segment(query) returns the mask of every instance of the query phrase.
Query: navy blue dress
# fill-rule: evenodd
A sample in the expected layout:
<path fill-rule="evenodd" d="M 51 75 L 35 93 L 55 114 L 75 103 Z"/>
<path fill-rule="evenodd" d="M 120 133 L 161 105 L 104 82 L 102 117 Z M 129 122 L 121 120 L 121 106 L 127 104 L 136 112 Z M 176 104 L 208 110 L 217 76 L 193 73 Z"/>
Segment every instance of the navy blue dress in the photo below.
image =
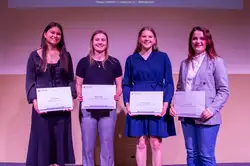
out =
<path fill-rule="evenodd" d="M 157 51 L 150 54 L 146 61 L 139 53 L 135 53 L 127 58 L 125 66 L 125 71 L 123 83 L 123 90 L 124 104 L 129 103 L 130 91 L 163 91 L 164 93 L 163 101 L 169 103 L 169 107 L 171 102 L 174 91 L 174 87 L 172 75 L 172 68 L 171 63 L 167 54 L 162 52 Z M 169 136 L 173 136 L 176 135 L 175 127 L 173 117 L 169 115 L 169 111 L 167 109 L 167 113 L 162 117 L 155 116 L 151 115 L 145 115 L 131 116 L 127 114 L 126 120 L 126 124 L 125 135 L 129 137 L 149 136 L 153 136 L 161 138 L 165 138 Z"/>
<path fill-rule="evenodd" d="M 72 139 L 71 118 L 71 111 L 63 111 L 51 112 L 42 114 L 38 114 L 32 106 L 32 114 L 30 136 L 27 157 L 26 166 L 48 166 L 51 164 L 56 163 L 61 166 L 65 166 L 65 163 L 75 163 L 75 159 L 74 155 Z M 63 69 L 60 64 L 63 64 L 59 61 L 55 64 L 48 64 L 45 72 L 42 71 L 40 63 L 41 59 L 37 52 L 38 51 L 33 51 L 29 57 L 27 65 L 26 80 L 26 91 L 28 103 L 31 104 L 34 99 L 36 99 L 36 88 L 56 87 L 69 86 L 71 87 L 73 97 L 76 98 L 73 68 L 70 54 L 68 54 L 68 72 Z"/>

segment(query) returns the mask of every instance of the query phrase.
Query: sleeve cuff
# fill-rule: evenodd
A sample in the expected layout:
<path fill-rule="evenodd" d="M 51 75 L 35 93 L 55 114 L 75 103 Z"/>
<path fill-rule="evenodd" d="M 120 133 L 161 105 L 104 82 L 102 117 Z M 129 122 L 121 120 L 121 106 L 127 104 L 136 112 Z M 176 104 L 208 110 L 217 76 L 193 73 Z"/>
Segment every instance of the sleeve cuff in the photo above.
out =
<path fill-rule="evenodd" d="M 216 109 L 214 109 L 211 107 L 207 107 L 206 109 L 211 111 L 211 113 L 212 111 L 214 115 L 216 113 Z"/>
<path fill-rule="evenodd" d="M 170 103 L 172 99 L 172 98 L 165 97 L 163 101 L 163 102 L 167 102 Z"/>
<path fill-rule="evenodd" d="M 28 98 L 28 103 L 31 104 L 33 104 L 33 100 L 37 98 L 30 98 L 29 100 Z"/>
<path fill-rule="evenodd" d="M 126 105 L 126 103 L 129 103 L 129 100 L 125 100 L 124 98 L 124 105 Z"/>

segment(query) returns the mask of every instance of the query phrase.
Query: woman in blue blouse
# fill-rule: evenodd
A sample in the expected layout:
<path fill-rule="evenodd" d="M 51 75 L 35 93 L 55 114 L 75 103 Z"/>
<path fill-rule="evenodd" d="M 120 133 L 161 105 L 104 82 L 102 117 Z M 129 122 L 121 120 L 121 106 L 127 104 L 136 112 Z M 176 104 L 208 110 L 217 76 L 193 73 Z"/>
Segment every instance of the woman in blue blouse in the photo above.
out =
<path fill-rule="evenodd" d="M 137 45 L 135 50 L 133 54 L 128 57 L 126 61 L 124 78 L 123 83 L 123 90 L 124 100 L 128 113 L 126 119 L 126 128 L 125 135 L 129 137 L 134 137 L 138 138 L 136 149 L 136 160 L 138 166 L 146 166 L 146 143 L 148 138 L 150 143 L 152 151 L 152 166 L 162 166 L 162 158 L 161 145 L 162 139 L 167 137 L 176 135 L 175 127 L 173 118 L 169 115 L 168 110 L 174 91 L 174 87 L 172 75 L 172 70 L 171 63 L 167 54 L 163 52 L 158 51 L 156 33 L 152 28 L 148 27 L 143 27 L 140 31 L 138 37 Z M 129 100 L 130 96 L 130 91 L 162 91 L 164 92 L 162 113 L 158 116 L 150 115 L 131 115 L 130 110 Z"/>

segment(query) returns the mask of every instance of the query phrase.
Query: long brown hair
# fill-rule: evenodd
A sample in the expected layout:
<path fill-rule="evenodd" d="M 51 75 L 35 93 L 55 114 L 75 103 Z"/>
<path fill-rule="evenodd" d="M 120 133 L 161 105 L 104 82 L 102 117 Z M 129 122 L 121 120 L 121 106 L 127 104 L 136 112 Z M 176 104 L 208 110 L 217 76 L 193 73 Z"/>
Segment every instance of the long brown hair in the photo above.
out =
<path fill-rule="evenodd" d="M 57 45 L 57 49 L 59 50 L 60 54 L 60 64 L 61 68 L 64 68 L 67 72 L 68 70 L 68 57 L 65 43 L 64 39 L 64 35 L 62 26 L 58 23 L 54 22 L 50 22 L 46 27 L 43 32 L 41 42 L 42 54 L 41 63 L 40 61 L 42 71 L 44 71 L 45 72 L 47 68 L 47 58 L 46 54 L 48 45 L 47 47 L 46 37 L 45 39 L 44 34 L 44 33 L 48 32 L 48 30 L 54 27 L 58 27 L 60 29 L 61 33 L 61 39 L 59 43 Z"/>
<path fill-rule="evenodd" d="M 156 33 L 154 29 L 150 27 L 145 27 L 141 28 L 141 29 L 138 34 L 138 36 L 136 48 L 134 51 L 134 53 L 139 53 L 142 49 L 142 47 L 140 43 L 139 39 L 141 36 L 143 32 L 143 31 L 147 30 L 152 32 L 155 38 L 155 44 L 153 45 L 152 52 L 154 52 L 159 50 L 158 47 L 157 42 L 157 38 Z"/>
<path fill-rule="evenodd" d="M 197 26 L 193 28 L 190 33 L 189 38 L 189 42 L 188 55 L 188 59 L 187 59 L 188 61 L 192 60 L 192 59 L 195 55 L 195 51 L 192 46 L 192 39 L 195 31 L 199 31 L 203 32 L 206 43 L 206 52 L 209 58 L 212 59 L 213 59 L 218 56 L 215 49 L 214 44 L 211 33 L 210 33 L 209 29 L 204 28 Z"/>
<path fill-rule="evenodd" d="M 94 58 L 93 60 L 94 55 L 94 51 L 95 51 L 93 46 L 93 42 L 95 35 L 100 34 L 106 35 L 105 36 L 107 41 L 107 45 L 105 51 L 105 58 L 102 62 L 102 64 L 103 68 L 106 61 L 106 59 L 107 61 L 109 56 L 108 54 L 108 50 L 109 42 L 107 33 L 102 30 L 96 30 L 92 35 L 90 41 L 90 48 L 89 55 L 90 61 L 90 65 L 94 64 Z"/>

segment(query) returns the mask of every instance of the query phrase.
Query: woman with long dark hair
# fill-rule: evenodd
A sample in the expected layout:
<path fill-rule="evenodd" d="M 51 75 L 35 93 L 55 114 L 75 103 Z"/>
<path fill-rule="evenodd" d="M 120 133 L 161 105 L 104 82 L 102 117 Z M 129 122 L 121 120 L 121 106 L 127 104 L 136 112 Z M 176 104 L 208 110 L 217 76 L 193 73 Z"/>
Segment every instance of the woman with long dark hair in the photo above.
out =
<path fill-rule="evenodd" d="M 28 59 L 26 74 L 26 92 L 28 103 L 33 105 L 32 110 L 31 129 L 26 165 L 29 166 L 41 166 L 58 165 L 63 166 L 67 163 L 74 163 L 75 161 L 72 142 L 71 119 L 71 114 L 70 110 L 65 110 L 43 113 L 38 108 L 37 101 L 36 88 L 60 87 L 71 86 L 72 97 L 76 98 L 73 67 L 71 57 L 65 46 L 63 30 L 61 25 L 55 22 L 52 22 L 46 26 L 42 35 L 41 46 L 39 49 L 32 51 Z"/>

